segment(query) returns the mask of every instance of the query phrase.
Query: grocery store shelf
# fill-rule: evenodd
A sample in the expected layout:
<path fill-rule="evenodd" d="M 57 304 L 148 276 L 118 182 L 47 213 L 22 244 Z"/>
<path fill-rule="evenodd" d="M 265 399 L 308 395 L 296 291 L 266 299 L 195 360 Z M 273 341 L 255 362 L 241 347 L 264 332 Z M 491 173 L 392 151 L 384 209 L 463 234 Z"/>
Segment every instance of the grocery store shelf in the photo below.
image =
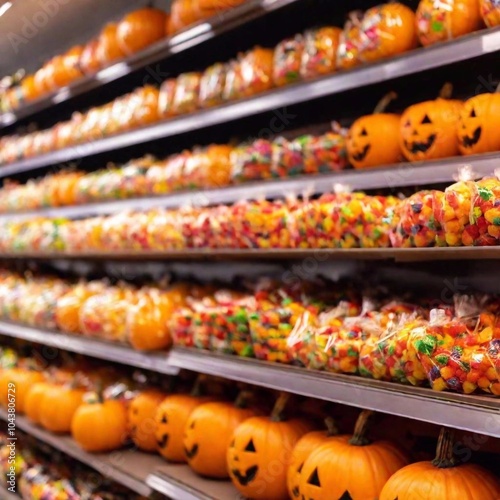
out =
<path fill-rule="evenodd" d="M 413 248 L 369 248 L 333 249 L 243 249 L 239 250 L 223 249 L 196 249 L 164 251 L 142 251 L 138 252 L 122 251 L 75 253 L 56 252 L 52 253 L 32 252 L 0 253 L 0 259 L 20 259 L 53 260 L 67 259 L 74 260 L 136 261 L 195 261 L 232 260 L 236 261 L 269 260 L 300 260 L 308 258 L 318 259 L 318 264 L 340 260 L 390 260 L 398 262 L 414 262 L 462 260 L 500 259 L 500 246 L 493 247 Z"/>
<path fill-rule="evenodd" d="M 21 497 L 8 491 L 4 486 L 0 484 L 0 499 L 5 500 L 19 500 Z"/>
<path fill-rule="evenodd" d="M 141 495 L 148 496 L 152 493 L 152 489 L 146 483 L 146 479 L 150 471 L 163 464 L 163 460 L 158 456 L 125 449 L 120 450 L 107 454 L 91 454 L 84 451 L 69 436 L 56 435 L 40 428 L 32 423 L 24 416 L 16 415 L 16 428 L 21 430 L 91 467 L 103 475 L 110 478 L 136 492 Z M 4 409 L 0 409 L 0 419 L 6 421 L 7 413 Z"/>
<path fill-rule="evenodd" d="M 135 130 L 99 140 L 73 146 L 40 156 L 5 165 L 0 170 L 0 178 L 37 168 L 105 152 L 180 134 L 198 129 L 233 121 L 260 113 L 330 95 L 438 67 L 442 67 L 445 60 L 447 64 L 461 61 L 500 49 L 500 28 L 491 30 L 485 30 L 475 34 L 428 48 L 421 48 L 399 57 L 347 71 L 334 74 L 309 82 L 300 83 L 271 91 L 254 97 L 169 120 Z M 266 1 L 262 0 L 263 5 L 268 5 Z"/>
<path fill-rule="evenodd" d="M 203 478 L 197 475 L 186 465 L 164 464 L 147 477 L 147 483 L 152 489 L 174 500 L 234 500 L 239 498 L 238 493 L 232 484 L 228 481 L 218 481 Z"/>
<path fill-rule="evenodd" d="M 441 183 L 452 183 L 459 169 L 465 165 L 471 165 L 477 177 L 493 174 L 500 161 L 500 153 L 493 153 L 463 157 L 457 157 L 438 161 L 403 163 L 361 171 L 353 170 L 321 175 L 311 175 L 271 181 L 252 182 L 215 189 L 186 191 L 162 196 L 156 196 L 105 202 L 74 206 L 47 208 L 31 211 L 0 214 L 0 222 L 8 220 L 23 220 L 39 217 L 54 217 L 79 218 L 100 215 L 107 215 L 126 210 L 146 210 L 159 207 L 168 208 L 176 208 L 184 206 L 204 206 L 233 203 L 244 199 L 283 198 L 284 193 L 301 196 L 303 193 L 320 194 L 331 192 L 335 184 L 349 185 L 354 190 L 364 190 L 426 185 Z"/>
<path fill-rule="evenodd" d="M 86 355 L 96 358 L 115 362 L 174 376 L 179 372 L 179 368 L 168 364 L 168 353 L 145 353 L 134 350 L 130 347 L 114 343 L 101 341 L 78 336 L 73 336 L 56 332 L 42 330 L 0 320 L 0 335 L 21 339 L 59 349 Z"/>
<path fill-rule="evenodd" d="M 348 375 L 332 374 L 231 356 L 227 356 L 180 348 L 176 348 L 171 351 L 170 363 L 188 370 L 219 376 L 229 379 L 357 407 L 364 408 L 454 428 L 466 430 L 500 438 L 500 398 L 442 393 L 423 388 L 409 387 L 388 382 L 376 381 Z"/>
<path fill-rule="evenodd" d="M 90 75 L 27 104 L 20 108 L 0 115 L 0 129 L 9 126 L 22 119 L 61 103 L 123 77 L 135 71 L 191 48 L 217 36 L 243 25 L 266 14 L 301 0 L 250 0 L 242 5 L 196 24 L 187 29 L 157 43 L 136 54 L 121 60 L 101 70 L 94 75 Z"/>

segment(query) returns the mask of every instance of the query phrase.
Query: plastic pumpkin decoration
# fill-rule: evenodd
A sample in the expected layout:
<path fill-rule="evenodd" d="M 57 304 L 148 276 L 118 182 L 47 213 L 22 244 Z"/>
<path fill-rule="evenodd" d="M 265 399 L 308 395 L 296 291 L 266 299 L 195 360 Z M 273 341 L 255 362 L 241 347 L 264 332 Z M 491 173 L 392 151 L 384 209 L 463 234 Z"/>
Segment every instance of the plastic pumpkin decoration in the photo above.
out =
<path fill-rule="evenodd" d="M 302 469 L 300 484 L 300 493 L 304 498 L 318 500 L 344 499 L 359 500 L 374 499 L 378 498 L 384 485 L 391 475 L 409 463 L 405 454 L 391 442 L 385 441 L 370 442 L 366 436 L 369 421 L 373 412 L 365 410 L 360 415 L 356 423 L 353 436 L 346 440 L 339 439 L 331 440 L 317 448 L 307 459 Z"/>
<path fill-rule="evenodd" d="M 500 92 L 480 94 L 466 101 L 460 113 L 458 128 L 459 148 L 462 155 L 467 155 L 491 152 L 500 150 L 500 134 L 497 133 L 500 128 Z"/>
<path fill-rule="evenodd" d="M 26 417 L 30 419 L 33 423 L 40 423 L 40 413 L 41 403 L 46 393 L 53 385 L 47 382 L 37 382 L 30 388 L 26 396 L 25 401 L 25 407 L 24 409 Z"/>
<path fill-rule="evenodd" d="M 415 24 L 415 15 L 410 8 L 402 4 L 395 2 L 381 5 L 372 8 L 366 11 L 360 24 L 359 43 L 359 57 L 362 61 L 369 62 L 395 56 L 417 47 L 418 42 Z"/>
<path fill-rule="evenodd" d="M 224 11 L 238 6 L 242 4 L 246 0 L 197 0 L 196 2 L 197 10 L 199 14 L 199 17 L 204 19 L 207 18 L 212 17 Z"/>
<path fill-rule="evenodd" d="M 83 50 L 83 46 L 75 46 L 66 53 L 65 55 L 54 58 L 54 69 L 53 78 L 54 84 L 58 87 L 63 87 L 78 79 L 83 77 L 83 74 L 80 68 L 79 63 Z"/>
<path fill-rule="evenodd" d="M 287 480 L 287 470 L 290 464 L 293 449 L 301 437 L 313 428 L 307 421 L 299 419 L 285 420 L 284 411 L 289 394 L 282 394 L 277 401 L 270 417 L 253 417 L 242 423 L 235 431 L 227 455 L 227 463 L 230 476 L 235 487 L 245 498 L 283 500 L 288 499 Z M 268 477 L 273 477 L 271 482 Z"/>
<path fill-rule="evenodd" d="M 84 389 L 74 388 L 66 386 L 53 385 L 46 390 L 40 402 L 39 417 L 40 424 L 46 429 L 56 433 L 69 433 L 71 430 L 71 425 L 73 417 L 78 408 L 83 404 L 83 398 L 86 391 Z"/>
<path fill-rule="evenodd" d="M 167 22 L 167 33 L 172 34 L 200 20 L 200 15 L 196 4 L 198 0 L 174 0 L 171 6 L 170 13 L 171 17 Z"/>
<path fill-rule="evenodd" d="M 418 35 L 421 44 L 425 46 L 455 38 L 477 30 L 481 27 L 481 18 L 479 10 L 479 4 L 477 0 L 421 0 L 416 11 L 416 20 Z"/>
<path fill-rule="evenodd" d="M 380 500 L 412 500 L 416 498 L 423 500 L 432 500 L 436 499 L 449 500 L 460 498 L 466 500 L 497 500 L 500 496 L 500 483 L 496 477 L 484 468 L 470 463 L 461 464 L 456 461 L 453 454 L 453 430 L 443 428 L 439 436 L 436 456 L 433 461 L 419 462 L 408 465 L 397 471 L 386 483 L 380 495 Z"/>
<path fill-rule="evenodd" d="M 181 394 L 168 396 L 159 406 L 155 417 L 156 427 L 155 434 L 159 453 L 170 462 L 186 463 L 186 458 L 183 440 L 183 435 L 186 424 L 190 415 L 195 408 L 204 403 L 211 401 L 214 398 L 201 396 L 200 392 L 201 386 L 199 379 L 190 395 L 185 395 Z"/>
<path fill-rule="evenodd" d="M 51 90 L 51 86 L 48 80 L 48 69 L 47 65 L 45 65 L 34 73 L 34 81 L 35 91 L 38 97 L 47 93 Z"/>
<path fill-rule="evenodd" d="M 100 69 L 101 63 L 98 58 L 99 39 L 96 38 L 87 43 L 81 55 L 79 63 L 82 70 L 84 74 L 89 75 L 94 73 Z"/>
<path fill-rule="evenodd" d="M 147 292 L 140 292 L 138 302 L 128 310 L 127 319 L 127 338 L 130 343 L 135 349 L 144 351 L 166 349 L 171 346 L 172 342 L 167 322 L 174 309 L 173 305 L 166 294 L 154 289 Z"/>
<path fill-rule="evenodd" d="M 13 368 L 0 371 L 0 403 L 6 407 L 9 401 L 9 395 L 13 393 L 9 389 L 9 384 L 12 383 L 15 387 L 15 397 L 16 411 L 20 413 L 24 413 L 25 400 L 29 391 L 34 384 L 44 381 L 45 378 L 43 374 L 37 371 L 24 368 Z"/>
<path fill-rule="evenodd" d="M 117 30 L 117 39 L 119 47 L 124 54 L 129 54 L 137 52 L 165 37 L 166 32 L 167 14 L 163 11 L 158 9 L 145 7 L 141 9 L 136 10 L 126 15 L 118 25 Z"/>
<path fill-rule="evenodd" d="M 487 27 L 494 27 L 500 25 L 500 5 L 497 0 L 479 0 L 479 4 L 480 14 L 483 20 Z"/>
<path fill-rule="evenodd" d="M 153 452 L 157 450 L 157 445 L 155 433 L 156 426 L 154 419 L 159 406 L 166 396 L 166 394 L 157 390 L 146 390 L 139 393 L 131 402 L 128 409 L 128 423 L 130 435 L 134 443 L 139 449 L 149 452 Z"/>
<path fill-rule="evenodd" d="M 203 404 L 194 409 L 190 415 L 185 426 L 183 442 L 186 459 L 190 467 L 197 473 L 203 476 L 221 479 L 229 477 L 226 456 L 235 429 L 248 418 L 257 416 L 257 411 L 248 407 L 249 394 L 243 390 L 234 404 L 225 402 L 212 402 Z"/>
<path fill-rule="evenodd" d="M 21 84 L 22 94 L 25 101 L 31 101 L 39 97 L 38 89 L 35 83 L 35 79 L 34 75 L 28 75 L 22 80 Z"/>
<path fill-rule="evenodd" d="M 401 160 L 402 154 L 399 142 L 400 120 L 400 115 L 394 114 L 382 113 L 390 101 L 398 96 L 392 91 L 384 97 L 379 103 L 375 109 L 373 114 L 359 118 L 351 125 L 347 138 L 346 145 L 350 163 L 357 169 L 362 169 L 376 166 L 396 163 Z"/>
<path fill-rule="evenodd" d="M 326 442 L 331 439 L 348 439 L 344 436 L 338 436 L 338 430 L 332 417 L 324 420 L 327 426 L 327 431 L 313 431 L 306 434 L 298 441 L 293 450 L 287 472 L 287 485 L 290 498 L 300 500 L 300 484 L 301 474 L 305 461 L 314 450 Z"/>
<path fill-rule="evenodd" d="M 459 147 L 457 131 L 457 125 L 463 103 L 457 100 L 451 100 L 451 85 L 447 84 L 443 88 L 438 99 L 415 104 L 406 109 L 401 117 L 400 140 L 401 149 L 407 160 L 412 161 L 431 160 L 459 155 Z"/>
<path fill-rule="evenodd" d="M 71 426 L 71 434 L 74 439 L 85 451 L 92 452 L 102 452 L 111 451 L 119 448 L 124 445 L 128 437 L 127 411 L 124 403 L 116 399 L 103 400 L 101 394 L 97 394 L 95 397 L 79 406 L 74 415 Z"/>
<path fill-rule="evenodd" d="M 100 65 L 105 66 L 119 59 L 123 58 L 125 54 L 118 44 L 117 33 L 117 24 L 111 23 L 105 26 L 100 35 L 98 41 L 98 46 L 96 51 L 96 55 Z"/>

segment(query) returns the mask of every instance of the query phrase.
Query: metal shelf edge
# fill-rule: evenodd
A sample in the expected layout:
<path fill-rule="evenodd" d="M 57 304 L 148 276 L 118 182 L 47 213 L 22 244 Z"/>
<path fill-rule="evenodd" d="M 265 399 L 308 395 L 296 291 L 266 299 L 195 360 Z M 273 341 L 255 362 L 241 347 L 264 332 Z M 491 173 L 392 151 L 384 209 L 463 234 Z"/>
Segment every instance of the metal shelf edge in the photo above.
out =
<path fill-rule="evenodd" d="M 52 434 L 34 425 L 25 417 L 16 415 L 16 427 L 36 438 L 67 454 L 81 462 L 91 467 L 100 473 L 114 480 L 141 495 L 147 496 L 152 493 L 151 488 L 145 483 L 131 476 L 129 472 L 118 469 L 100 458 L 99 455 L 93 455 L 82 450 L 68 437 L 63 437 Z M 0 409 L 0 419 L 6 421 L 7 417 L 7 413 L 4 409 Z"/>
<path fill-rule="evenodd" d="M 38 343 L 48 346 L 114 362 L 120 363 L 169 375 L 177 375 L 180 369 L 169 364 L 167 353 L 142 353 L 126 346 L 104 342 L 83 337 L 73 336 L 57 332 L 46 331 L 4 321 L 0 321 L 0 335 L 5 335 L 11 337 Z"/>
<path fill-rule="evenodd" d="M 161 474 L 154 473 L 149 475 L 146 480 L 148 486 L 155 491 L 173 500 L 210 500 L 212 499 L 201 492 L 195 494 L 188 490 L 180 483 L 171 478 Z"/>
<path fill-rule="evenodd" d="M 490 52 L 500 50 L 500 28 L 487 30 L 465 37 L 428 48 L 422 48 L 395 58 L 343 72 L 336 73 L 310 82 L 300 83 L 272 91 L 244 100 L 184 116 L 95 141 L 76 145 L 40 156 L 5 165 L 0 168 L 0 178 L 40 167 L 130 146 L 180 134 L 199 129 L 201 123 L 205 127 L 232 121 L 281 107 L 304 102 L 329 95 L 337 94 L 361 86 L 366 86 L 399 77 L 442 66 L 444 60 L 448 65 Z"/>
<path fill-rule="evenodd" d="M 174 365 L 186 369 L 227 378 L 232 380 L 254 384 L 273 389 L 282 390 L 301 395 L 373 410 L 436 424 L 479 433 L 500 438 L 500 401 L 495 401 L 492 408 L 460 403 L 453 398 L 447 399 L 437 399 L 438 395 L 430 390 L 424 395 L 419 394 L 418 389 L 404 391 L 396 384 L 375 383 L 369 386 L 361 379 L 352 378 L 352 382 L 340 377 L 321 372 L 296 369 L 290 367 L 261 363 L 230 356 L 220 357 L 188 352 L 174 348 L 171 352 L 170 362 Z"/>
<path fill-rule="evenodd" d="M 460 167 L 466 164 L 473 165 L 474 173 L 480 176 L 492 174 L 497 167 L 500 159 L 500 153 L 493 153 L 463 157 L 459 157 L 430 162 L 401 163 L 391 166 L 383 166 L 364 171 L 348 170 L 330 174 L 305 176 L 273 181 L 252 182 L 215 189 L 186 191 L 167 195 L 99 202 L 85 205 L 47 208 L 26 212 L 17 212 L 0 214 L 0 222 L 10 220 L 24 220 L 36 217 L 77 218 L 112 214 L 124 210 L 146 210 L 159 207 L 168 208 L 178 208 L 185 205 L 198 206 L 205 206 L 230 203 L 245 199 L 282 198 L 284 193 L 300 195 L 305 192 L 319 194 L 331 192 L 335 183 L 348 185 L 355 190 L 364 190 L 390 188 L 450 182 L 454 182 L 454 176 Z"/>

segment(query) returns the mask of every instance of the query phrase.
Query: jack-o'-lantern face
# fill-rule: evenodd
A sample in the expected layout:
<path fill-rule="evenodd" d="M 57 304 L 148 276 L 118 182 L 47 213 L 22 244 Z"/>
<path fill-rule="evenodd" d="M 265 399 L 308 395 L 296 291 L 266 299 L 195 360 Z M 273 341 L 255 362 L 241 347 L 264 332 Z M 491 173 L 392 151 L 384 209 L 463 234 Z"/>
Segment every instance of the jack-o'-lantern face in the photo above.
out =
<path fill-rule="evenodd" d="M 143 391 L 135 397 L 130 404 L 128 410 L 128 420 L 130 435 L 135 445 L 140 449 L 146 451 L 156 451 L 157 446 L 155 431 L 156 427 L 155 422 L 155 417 L 158 407 L 167 395 L 158 391 Z"/>
<path fill-rule="evenodd" d="M 420 103 L 409 107 L 403 114 L 401 118 L 400 141 L 401 148 L 406 158 L 410 161 L 419 161 L 454 156 L 458 154 L 458 139 L 456 127 L 462 105 L 460 101 L 441 99 Z"/>
<path fill-rule="evenodd" d="M 221 479 L 230 477 L 227 470 L 227 451 L 232 439 L 233 431 L 245 420 L 258 414 L 252 409 L 239 407 L 234 404 L 223 402 L 212 402 L 198 406 L 191 414 L 184 429 L 184 451 L 190 467 L 197 473 L 206 477 Z"/>
<path fill-rule="evenodd" d="M 350 162 L 356 168 L 366 168 L 376 166 L 397 163 L 401 158 L 401 152 L 398 139 L 399 127 L 400 119 L 399 115 L 382 113 L 365 116 L 360 118 L 354 122 L 349 131 L 346 144 Z"/>
<path fill-rule="evenodd" d="M 156 427 L 155 434 L 156 441 L 159 453 L 168 460 L 174 462 L 186 462 L 186 457 L 183 440 L 184 430 L 188 419 L 192 411 L 198 406 L 209 399 L 185 395 L 173 395 L 167 397 L 158 407 L 155 418 Z"/>
<path fill-rule="evenodd" d="M 476 154 L 496 151 L 500 150 L 500 135 L 497 133 L 500 128 L 500 94 L 495 93 L 491 94 L 482 94 L 474 97 L 465 102 L 460 114 L 458 125 L 459 148 L 462 155 L 467 155 Z"/>
<path fill-rule="evenodd" d="M 293 448 L 302 435 L 311 430 L 310 425 L 301 420 L 277 421 L 264 417 L 254 417 L 243 422 L 235 431 L 227 453 L 227 463 L 229 474 L 234 485 L 242 495 L 255 500 L 273 498 L 287 498 L 287 472 Z"/>

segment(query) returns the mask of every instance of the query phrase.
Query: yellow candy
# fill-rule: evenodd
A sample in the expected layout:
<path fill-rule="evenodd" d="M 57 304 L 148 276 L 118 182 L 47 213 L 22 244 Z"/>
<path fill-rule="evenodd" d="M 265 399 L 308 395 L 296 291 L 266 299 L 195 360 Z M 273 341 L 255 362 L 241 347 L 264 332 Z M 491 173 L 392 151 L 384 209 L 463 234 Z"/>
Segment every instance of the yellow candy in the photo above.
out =
<path fill-rule="evenodd" d="M 432 385 L 432 389 L 438 391 L 442 391 L 448 388 L 445 381 L 441 378 L 437 378 L 437 379 L 433 381 Z"/>
<path fill-rule="evenodd" d="M 476 384 L 473 383 L 468 381 L 464 381 L 463 386 L 462 385 L 464 393 L 469 394 L 473 393 L 476 389 L 477 388 Z"/>

